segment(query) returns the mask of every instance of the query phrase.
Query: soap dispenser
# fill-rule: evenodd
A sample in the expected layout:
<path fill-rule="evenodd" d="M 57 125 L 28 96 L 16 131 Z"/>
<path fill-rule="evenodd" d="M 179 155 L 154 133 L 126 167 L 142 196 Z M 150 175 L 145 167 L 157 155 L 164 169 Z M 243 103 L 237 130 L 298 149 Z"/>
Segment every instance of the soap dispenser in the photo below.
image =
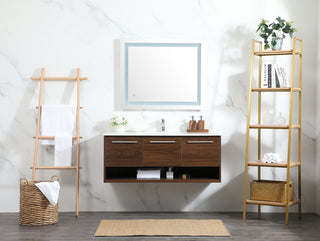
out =
<path fill-rule="evenodd" d="M 200 116 L 200 120 L 198 122 L 198 130 L 204 130 L 205 124 L 204 119 L 203 121 L 202 116 Z"/>
<path fill-rule="evenodd" d="M 192 120 L 189 121 L 189 130 L 192 131 L 196 131 L 197 127 L 197 124 L 195 120 L 194 121 L 194 116 L 192 116 Z"/>
<path fill-rule="evenodd" d="M 172 167 L 169 167 L 169 169 L 166 173 L 166 178 L 169 179 L 173 179 L 174 178 L 174 174 L 172 170 Z"/>

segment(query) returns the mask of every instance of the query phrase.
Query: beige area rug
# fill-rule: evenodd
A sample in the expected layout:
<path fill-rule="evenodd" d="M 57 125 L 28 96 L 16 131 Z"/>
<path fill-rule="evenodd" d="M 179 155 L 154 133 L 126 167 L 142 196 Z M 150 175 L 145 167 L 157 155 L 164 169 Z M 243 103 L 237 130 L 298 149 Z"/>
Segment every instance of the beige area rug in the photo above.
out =
<path fill-rule="evenodd" d="M 99 225 L 96 231 L 95 236 L 159 236 L 231 236 L 221 220 L 215 219 L 200 220 L 186 219 L 140 219 L 138 220 L 101 220 Z"/>

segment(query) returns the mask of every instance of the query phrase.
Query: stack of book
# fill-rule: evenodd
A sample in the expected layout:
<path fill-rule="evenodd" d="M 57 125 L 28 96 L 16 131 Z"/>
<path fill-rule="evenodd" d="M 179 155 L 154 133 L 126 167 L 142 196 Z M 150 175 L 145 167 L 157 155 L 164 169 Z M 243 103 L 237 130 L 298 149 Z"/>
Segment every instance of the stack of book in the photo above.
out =
<path fill-rule="evenodd" d="M 161 170 L 159 169 L 138 169 L 137 172 L 137 179 L 151 179 L 160 180 L 161 174 Z"/>
<path fill-rule="evenodd" d="M 278 64 L 267 63 L 263 63 L 262 70 L 262 88 L 281 88 L 290 87 L 288 83 L 288 81 L 285 68 L 281 66 Z"/>

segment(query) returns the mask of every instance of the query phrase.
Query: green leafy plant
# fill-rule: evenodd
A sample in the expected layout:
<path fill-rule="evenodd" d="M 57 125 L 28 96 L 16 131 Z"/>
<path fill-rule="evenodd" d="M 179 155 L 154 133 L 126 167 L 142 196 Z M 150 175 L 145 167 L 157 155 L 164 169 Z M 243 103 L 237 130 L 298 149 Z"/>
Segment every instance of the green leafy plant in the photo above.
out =
<path fill-rule="evenodd" d="M 125 117 L 119 116 L 114 116 L 111 120 L 111 126 L 120 128 L 126 126 L 128 123 L 127 119 Z"/>
<path fill-rule="evenodd" d="M 276 42 L 275 38 L 277 38 L 284 39 L 288 34 L 292 39 L 294 31 L 295 32 L 297 32 L 297 29 L 292 26 L 293 22 L 282 19 L 280 18 L 282 17 L 277 17 L 275 21 L 271 23 L 270 24 L 268 20 L 262 19 L 256 31 L 259 35 L 264 41 L 264 48 L 265 50 L 275 46 Z M 272 38 L 270 43 L 269 40 L 270 36 Z"/>

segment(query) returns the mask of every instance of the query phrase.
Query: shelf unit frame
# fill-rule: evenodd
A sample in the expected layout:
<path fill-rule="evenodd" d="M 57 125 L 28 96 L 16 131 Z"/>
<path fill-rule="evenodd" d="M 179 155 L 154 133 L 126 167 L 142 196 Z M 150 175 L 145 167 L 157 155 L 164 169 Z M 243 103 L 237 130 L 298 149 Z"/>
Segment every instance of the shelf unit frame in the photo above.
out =
<path fill-rule="evenodd" d="M 251 62 L 250 69 L 250 76 L 248 102 L 247 130 L 246 141 L 245 170 L 244 190 L 243 207 L 243 220 L 246 220 L 246 204 L 253 204 L 258 205 L 258 213 L 260 216 L 261 210 L 261 205 L 278 206 L 286 208 L 285 213 L 285 223 L 288 224 L 289 211 L 289 207 L 296 204 L 299 204 L 299 218 L 301 218 L 301 107 L 302 85 L 302 39 L 294 37 L 293 40 L 293 46 L 292 50 L 266 51 L 262 51 L 262 42 L 254 40 L 252 40 Z M 258 170 L 258 180 L 261 180 L 261 167 L 286 168 L 285 202 L 272 202 L 253 200 L 247 199 L 248 169 L 249 166 L 255 166 Z M 267 56 L 280 56 L 283 55 L 292 55 L 291 78 L 291 87 L 287 88 L 261 88 L 261 79 L 262 57 Z M 290 92 L 289 123 L 288 125 L 261 125 L 261 94 L 264 92 Z M 261 162 L 261 129 L 284 129 L 288 130 L 288 139 L 287 162 L 277 163 L 273 164 Z M 297 166 L 298 170 L 298 199 L 289 202 L 289 189 L 290 169 Z M 249 161 L 249 144 L 250 130 L 252 129 L 257 129 L 258 133 L 258 157 L 257 161 Z M 257 91 L 258 97 L 258 124 L 254 125 L 250 124 L 251 116 L 251 111 L 252 93 Z M 297 129 L 298 133 L 298 162 L 291 162 L 291 144 L 292 130 Z M 292 124 L 293 104 L 294 93 L 298 93 L 299 103 L 298 124 Z M 258 56 L 259 60 L 258 75 L 258 88 L 252 88 L 254 56 Z M 295 67 L 296 55 L 298 55 L 299 61 L 299 87 L 294 87 L 295 75 Z M 258 50 L 254 49 L 258 46 Z"/>

